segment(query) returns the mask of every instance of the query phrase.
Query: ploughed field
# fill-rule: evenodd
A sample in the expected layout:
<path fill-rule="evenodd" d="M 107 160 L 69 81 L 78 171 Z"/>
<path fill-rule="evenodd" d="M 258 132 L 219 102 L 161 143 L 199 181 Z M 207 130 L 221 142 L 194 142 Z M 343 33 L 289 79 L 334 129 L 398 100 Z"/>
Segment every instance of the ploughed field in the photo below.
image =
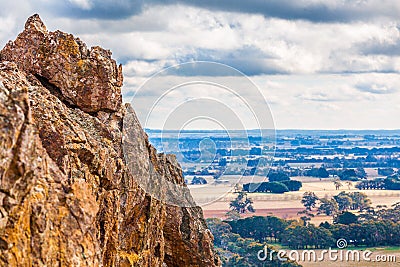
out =
<path fill-rule="evenodd" d="M 354 187 L 357 182 L 353 182 L 351 186 L 342 181 L 343 186 L 337 191 L 331 178 L 322 179 L 309 177 L 293 177 L 290 179 L 300 181 L 304 184 L 298 192 L 287 192 L 283 194 L 261 193 L 249 193 L 248 195 L 253 201 L 256 212 L 244 216 L 262 215 L 260 216 L 273 215 L 286 219 L 297 218 L 303 216 L 296 213 L 305 209 L 300 201 L 305 191 L 313 191 L 319 198 L 335 196 L 342 191 L 351 192 L 363 192 L 372 200 L 372 206 L 385 205 L 389 207 L 393 204 L 399 202 L 400 196 L 400 190 L 359 190 Z M 225 214 L 229 209 L 229 202 L 236 197 L 232 192 L 234 183 L 238 182 L 243 184 L 251 181 L 249 177 L 243 177 L 239 182 L 238 177 L 232 176 L 224 176 L 224 183 L 218 184 L 214 184 L 210 176 L 209 184 L 201 186 L 190 186 L 193 195 L 195 199 L 202 207 L 206 218 L 217 217 L 224 218 Z M 311 222 L 317 224 L 324 221 L 331 221 L 331 216 L 316 215 Z M 266 178 L 260 177 L 256 177 L 252 182 L 259 182 Z"/>

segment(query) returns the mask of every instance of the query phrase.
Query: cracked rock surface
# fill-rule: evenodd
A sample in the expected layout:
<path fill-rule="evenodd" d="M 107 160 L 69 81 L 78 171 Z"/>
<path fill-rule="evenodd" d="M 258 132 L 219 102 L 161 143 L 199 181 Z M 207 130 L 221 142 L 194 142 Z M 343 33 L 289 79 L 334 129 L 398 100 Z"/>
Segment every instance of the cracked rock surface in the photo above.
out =
<path fill-rule="evenodd" d="M 49 32 L 37 14 L 32 16 L 26 22 L 24 31 L 18 35 L 16 40 L 7 44 L 0 53 L 0 262 L 1 266 L 220 266 L 220 262 L 214 251 L 213 238 L 205 223 L 200 207 L 187 208 L 169 205 L 145 192 L 138 184 L 128 165 L 136 168 L 134 173 L 139 174 L 141 179 L 150 179 L 154 170 L 161 179 L 156 183 L 162 193 L 166 191 L 163 180 L 185 186 L 181 170 L 174 156 L 158 154 L 149 142 L 146 134 L 137 122 L 127 127 L 136 133 L 136 138 L 131 141 L 136 149 L 129 159 L 135 162 L 126 163 L 122 147 L 124 117 L 129 113 L 138 122 L 131 107 L 122 105 L 121 89 L 123 80 L 122 70 L 111 57 L 111 52 L 98 47 L 88 49 L 83 42 L 71 35 L 59 31 Z"/>

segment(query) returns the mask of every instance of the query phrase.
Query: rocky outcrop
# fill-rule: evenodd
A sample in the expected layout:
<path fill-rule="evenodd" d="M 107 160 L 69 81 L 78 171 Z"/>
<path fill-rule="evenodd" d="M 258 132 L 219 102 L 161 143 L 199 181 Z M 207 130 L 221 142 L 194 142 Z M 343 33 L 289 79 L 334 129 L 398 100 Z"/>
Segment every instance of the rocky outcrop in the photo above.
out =
<path fill-rule="evenodd" d="M 150 179 L 156 174 L 160 192 L 168 193 L 163 181 L 168 181 L 185 188 L 181 170 L 174 156 L 160 154 L 152 147 L 131 108 L 123 106 L 121 98 L 122 72 L 111 57 L 111 52 L 98 47 L 87 49 L 84 43 L 71 35 L 58 31 L 49 33 L 38 15 L 28 18 L 24 30 L 15 41 L 8 43 L 0 53 L 0 172 L 0 266 L 220 266 L 219 258 L 214 254 L 212 242 L 213 238 L 204 221 L 201 208 L 173 206 L 143 190 L 137 179 Z M 131 145 L 133 155 L 128 158 L 124 157 L 123 140 Z M 133 131 L 135 138 L 126 138 L 126 130 Z"/>
<path fill-rule="evenodd" d="M 121 105 L 122 66 L 117 67 L 116 62 L 111 59 L 111 52 L 98 47 L 94 47 L 89 50 L 81 40 L 69 34 L 60 31 L 48 32 L 45 26 L 37 14 L 28 19 L 25 25 L 25 29 L 14 42 L 9 42 L 3 49 L 1 54 L 2 60 L 12 61 L 16 63 L 20 69 L 25 71 L 42 77 L 59 89 L 64 100 L 68 103 L 79 108 L 85 112 L 112 111 L 118 111 Z"/>

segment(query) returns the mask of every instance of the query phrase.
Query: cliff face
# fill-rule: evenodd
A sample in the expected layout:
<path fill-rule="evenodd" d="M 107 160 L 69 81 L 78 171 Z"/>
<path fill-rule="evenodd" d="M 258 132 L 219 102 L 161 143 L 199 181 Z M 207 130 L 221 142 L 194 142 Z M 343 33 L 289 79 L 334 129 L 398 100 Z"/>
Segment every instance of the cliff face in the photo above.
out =
<path fill-rule="evenodd" d="M 122 71 L 111 57 L 111 53 L 99 47 L 88 49 L 84 43 L 71 35 L 58 31 L 49 33 L 38 15 L 28 18 L 24 30 L 14 42 L 9 42 L 0 53 L 0 262 L 0 266 L 216 266 L 221 264 L 213 249 L 213 238 L 204 221 L 201 207 L 185 208 L 166 204 L 160 199 L 147 194 L 139 185 L 137 179 L 151 179 L 153 171 L 157 173 L 159 192 L 167 192 L 163 180 L 185 187 L 181 170 L 174 156 L 158 154 L 149 142 L 134 113 L 129 106 L 123 106 L 121 98 Z M 132 149 L 129 158 L 124 157 L 122 144 L 127 130 L 136 137 L 128 139 Z"/>

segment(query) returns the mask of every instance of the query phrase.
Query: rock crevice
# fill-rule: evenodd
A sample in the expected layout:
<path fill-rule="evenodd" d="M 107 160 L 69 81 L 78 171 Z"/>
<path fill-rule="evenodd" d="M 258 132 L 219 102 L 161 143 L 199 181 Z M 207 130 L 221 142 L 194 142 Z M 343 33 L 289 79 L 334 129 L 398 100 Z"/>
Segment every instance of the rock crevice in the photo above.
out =
<path fill-rule="evenodd" d="M 159 183 L 160 192 L 165 192 L 163 180 L 185 187 L 182 172 L 174 157 L 157 153 L 138 123 L 131 126 L 139 138 L 130 141 L 135 148 L 139 148 L 129 165 L 123 154 L 124 118 L 128 113 L 137 120 L 131 108 L 122 105 L 121 89 L 123 80 L 122 70 L 111 57 L 111 52 L 98 47 L 88 48 L 80 39 L 60 31 L 49 32 L 38 15 L 32 15 L 15 41 L 9 41 L 0 53 L 0 262 L 1 266 L 219 266 L 220 262 L 213 249 L 213 238 L 205 223 L 200 207 L 187 208 L 170 205 L 144 191 L 136 179 L 150 179 L 155 171 L 160 178 Z M 136 177 L 129 171 L 128 166 L 135 166 Z"/>

